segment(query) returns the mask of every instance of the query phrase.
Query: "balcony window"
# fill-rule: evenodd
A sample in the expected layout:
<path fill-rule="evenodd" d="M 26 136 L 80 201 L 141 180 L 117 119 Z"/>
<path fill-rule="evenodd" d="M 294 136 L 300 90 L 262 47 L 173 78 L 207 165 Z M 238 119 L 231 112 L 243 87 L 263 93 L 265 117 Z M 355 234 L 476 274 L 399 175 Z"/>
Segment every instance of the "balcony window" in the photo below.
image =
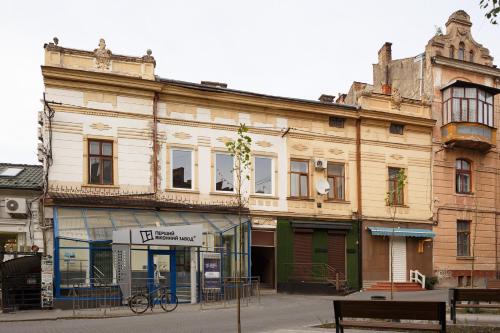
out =
<path fill-rule="evenodd" d="M 479 88 L 471 87 L 449 87 L 443 91 L 443 125 L 452 122 L 459 122 L 480 123 L 494 128 L 493 107 L 493 95 Z"/>

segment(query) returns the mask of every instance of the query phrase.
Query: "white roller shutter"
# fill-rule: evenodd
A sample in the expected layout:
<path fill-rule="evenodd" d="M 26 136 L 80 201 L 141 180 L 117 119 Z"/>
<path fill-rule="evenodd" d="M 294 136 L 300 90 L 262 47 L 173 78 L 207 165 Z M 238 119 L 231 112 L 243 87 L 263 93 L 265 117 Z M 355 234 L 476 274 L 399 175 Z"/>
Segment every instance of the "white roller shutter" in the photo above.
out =
<path fill-rule="evenodd" d="M 405 282 L 408 280 L 406 274 L 407 267 L 406 266 L 406 237 L 394 237 L 393 248 L 393 257 L 394 255 L 393 266 L 394 271 L 393 280 L 395 282 Z"/>

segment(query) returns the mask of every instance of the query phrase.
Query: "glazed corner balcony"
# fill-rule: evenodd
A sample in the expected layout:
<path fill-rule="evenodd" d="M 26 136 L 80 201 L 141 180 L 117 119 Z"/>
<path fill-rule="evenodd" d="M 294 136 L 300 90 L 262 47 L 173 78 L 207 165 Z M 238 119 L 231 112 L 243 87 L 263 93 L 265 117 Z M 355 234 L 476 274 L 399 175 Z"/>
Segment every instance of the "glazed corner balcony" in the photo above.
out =
<path fill-rule="evenodd" d="M 456 80 L 442 88 L 443 104 L 443 125 L 441 129 L 442 142 L 450 146 L 477 150 L 482 151 L 487 151 L 496 144 L 496 129 L 494 123 L 494 95 L 500 92 L 500 89 L 490 87 L 463 81 Z"/>

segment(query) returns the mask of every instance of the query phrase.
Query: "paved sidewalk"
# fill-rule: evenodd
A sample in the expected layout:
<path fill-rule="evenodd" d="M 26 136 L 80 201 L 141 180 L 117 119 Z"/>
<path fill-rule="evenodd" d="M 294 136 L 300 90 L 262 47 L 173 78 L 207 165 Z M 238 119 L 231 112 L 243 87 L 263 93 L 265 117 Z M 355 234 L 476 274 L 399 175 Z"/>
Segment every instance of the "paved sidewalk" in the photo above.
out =
<path fill-rule="evenodd" d="M 31 311 L 23 311 L 6 314 L 0 314 L 0 332 L 18 333 L 55 333 L 62 332 L 83 333 L 94 332 L 121 333 L 133 331 L 149 332 L 158 331 L 170 333 L 203 333 L 207 332 L 228 333 L 234 333 L 235 308 L 200 310 L 200 305 L 181 304 L 173 313 L 164 313 L 160 308 L 156 308 L 152 314 L 148 309 L 145 315 L 135 315 L 127 308 L 117 309 L 106 313 L 111 318 L 101 319 L 104 311 L 88 310 L 78 312 L 79 318 L 73 318 L 73 310 Z M 320 332 L 329 333 L 336 330 L 316 328 L 313 326 L 333 321 L 332 299 L 341 297 L 323 296 L 310 296 L 276 294 L 263 296 L 261 304 L 253 304 L 242 308 L 242 318 L 244 333 L 316 333 Z M 476 324 L 500 326 L 500 315 L 483 313 L 477 314 L 459 313 L 458 318 L 458 324 L 478 325 Z M 447 290 L 438 290 L 438 291 L 395 293 L 395 299 L 420 300 L 447 300 Z M 346 296 L 351 299 L 368 299 L 374 295 L 386 295 L 380 292 L 360 292 Z M 354 330 L 346 330 L 346 333 L 365 333 L 368 331 Z"/>

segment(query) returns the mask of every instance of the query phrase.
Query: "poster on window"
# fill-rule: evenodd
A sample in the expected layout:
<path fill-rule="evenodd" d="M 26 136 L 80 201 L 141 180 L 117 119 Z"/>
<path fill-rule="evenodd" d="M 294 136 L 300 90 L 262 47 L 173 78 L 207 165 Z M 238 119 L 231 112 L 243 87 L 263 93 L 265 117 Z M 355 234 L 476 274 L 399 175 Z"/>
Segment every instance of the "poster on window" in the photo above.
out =
<path fill-rule="evenodd" d="M 220 254 L 216 253 L 204 253 L 203 256 L 203 289 L 216 289 L 220 290 L 221 286 L 221 258 Z"/>
<path fill-rule="evenodd" d="M 52 256 L 48 255 L 44 255 L 41 259 L 41 308 L 53 308 L 53 260 Z"/>

